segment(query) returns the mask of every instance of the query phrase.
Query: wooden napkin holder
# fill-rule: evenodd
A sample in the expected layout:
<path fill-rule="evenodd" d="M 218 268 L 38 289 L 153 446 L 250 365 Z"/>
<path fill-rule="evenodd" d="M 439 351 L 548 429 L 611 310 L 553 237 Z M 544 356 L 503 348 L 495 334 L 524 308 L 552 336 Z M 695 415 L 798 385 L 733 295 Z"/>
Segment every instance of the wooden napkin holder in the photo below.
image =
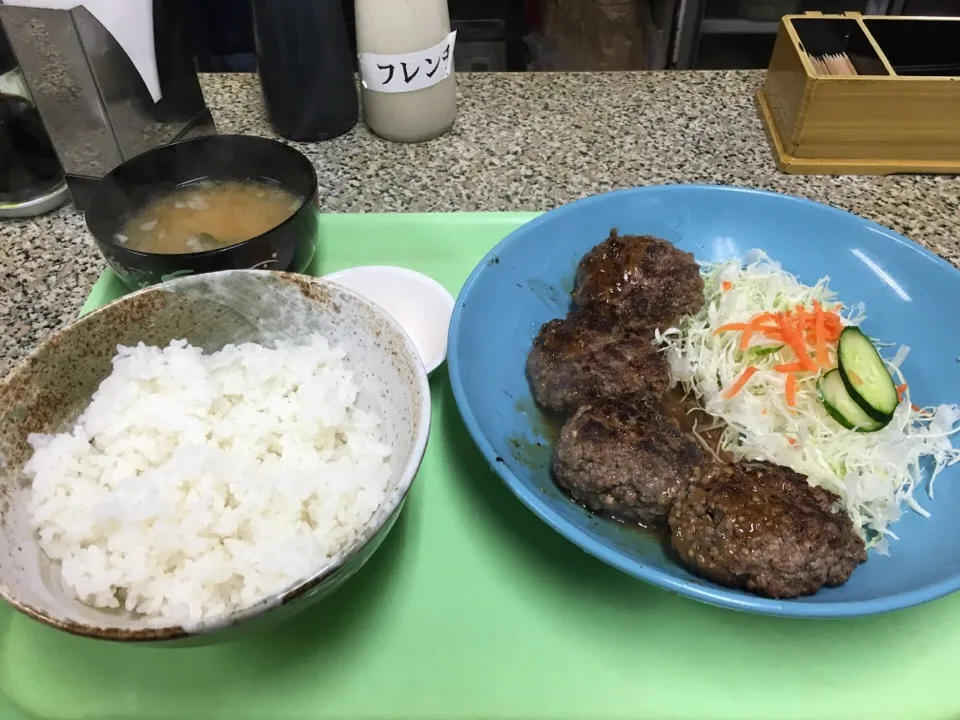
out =
<path fill-rule="evenodd" d="M 757 104 L 779 170 L 793 174 L 882 175 L 896 173 L 960 173 L 960 18 L 862 16 L 856 12 L 833 15 L 809 13 L 783 17 L 763 86 L 757 93 Z M 811 58 L 844 52 L 859 74 L 841 76 L 818 73 Z"/>

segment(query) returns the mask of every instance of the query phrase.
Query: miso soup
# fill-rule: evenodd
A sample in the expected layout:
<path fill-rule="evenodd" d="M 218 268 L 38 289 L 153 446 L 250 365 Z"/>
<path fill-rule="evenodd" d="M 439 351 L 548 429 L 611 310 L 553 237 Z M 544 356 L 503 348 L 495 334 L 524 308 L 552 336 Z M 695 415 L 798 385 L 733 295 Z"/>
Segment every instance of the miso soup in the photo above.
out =
<path fill-rule="evenodd" d="M 186 185 L 158 198 L 130 216 L 115 240 L 131 249 L 156 254 L 178 254 L 213 250 L 246 241 L 273 229 L 291 217 L 302 205 L 303 199 L 267 181 L 242 180 L 238 181 L 205 181 Z"/>

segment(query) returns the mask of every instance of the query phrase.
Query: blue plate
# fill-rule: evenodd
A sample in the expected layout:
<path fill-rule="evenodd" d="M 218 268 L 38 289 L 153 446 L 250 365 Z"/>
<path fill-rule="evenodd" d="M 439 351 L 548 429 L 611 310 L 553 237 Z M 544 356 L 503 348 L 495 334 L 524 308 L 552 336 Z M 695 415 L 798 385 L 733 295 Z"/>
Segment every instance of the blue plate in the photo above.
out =
<path fill-rule="evenodd" d="M 774 615 L 805 617 L 852 617 L 891 611 L 935 599 L 960 588 L 960 464 L 943 472 L 937 481 L 935 502 L 921 489 L 916 496 L 934 515 L 927 520 L 910 511 L 893 528 L 901 539 L 891 542 L 889 557 L 872 552 L 846 585 L 798 600 L 776 601 L 717 586 L 688 573 L 655 539 L 633 529 L 594 516 L 569 500 L 554 484 L 548 472 L 554 433 L 534 406 L 524 367 L 532 340 L 542 323 L 568 312 L 575 269 L 580 257 L 616 227 L 622 234 L 650 234 L 668 239 L 705 262 L 732 259 L 760 247 L 809 285 L 829 274 L 832 288 L 847 302 L 864 301 L 869 315 L 865 325 L 869 334 L 913 348 L 903 368 L 918 404 L 960 402 L 960 273 L 946 262 L 886 228 L 828 206 L 788 196 L 730 187 L 669 186 L 623 190 L 585 199 L 547 213 L 515 231 L 488 254 L 470 276 L 460 294 L 450 326 L 448 362 L 453 391 L 466 426 L 487 460 L 516 496 L 550 526 L 589 553 L 628 574 L 683 595 L 720 606 Z"/>

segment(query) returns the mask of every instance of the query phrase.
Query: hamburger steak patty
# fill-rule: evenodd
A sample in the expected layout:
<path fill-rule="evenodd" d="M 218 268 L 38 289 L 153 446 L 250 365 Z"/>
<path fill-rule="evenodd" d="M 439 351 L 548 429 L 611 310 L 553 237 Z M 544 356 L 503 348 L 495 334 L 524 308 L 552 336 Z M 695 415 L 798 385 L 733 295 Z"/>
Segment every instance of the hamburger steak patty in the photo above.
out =
<path fill-rule="evenodd" d="M 640 328 L 666 328 L 676 323 L 682 316 L 698 312 L 704 304 L 704 284 L 699 267 L 692 254 L 681 251 L 668 241 L 649 236 L 619 236 L 615 228 L 608 238 L 588 252 L 582 259 L 578 267 L 573 298 L 580 308 L 613 311 L 623 323 Z"/>
<path fill-rule="evenodd" d="M 667 392 L 670 382 L 669 364 L 653 344 L 651 335 L 644 333 L 621 333 L 612 320 L 581 311 L 574 311 L 563 319 L 551 320 L 543 326 L 535 339 L 527 361 L 527 370 L 535 398 L 542 407 L 558 413 L 572 412 L 583 402 L 600 397 L 612 397 L 629 394 L 658 399 Z"/>
<path fill-rule="evenodd" d="M 690 480 L 700 476 L 705 461 L 696 442 L 673 424 L 657 409 L 640 399 L 599 399 L 582 405 L 563 426 L 554 452 L 553 469 L 556 482 L 590 510 L 609 514 L 621 520 L 651 525 L 665 522 L 673 500 Z"/>
<path fill-rule="evenodd" d="M 690 484 L 680 492 L 669 516 L 673 547 L 686 565 L 696 573 L 725 586 L 742 588 L 772 598 L 789 598 L 813 594 L 824 586 L 837 586 L 846 582 L 858 564 L 866 560 L 865 546 L 846 513 L 832 511 L 839 497 L 823 488 L 811 486 L 803 476 L 787 468 L 763 462 L 741 462 L 719 468 L 701 481 Z"/>

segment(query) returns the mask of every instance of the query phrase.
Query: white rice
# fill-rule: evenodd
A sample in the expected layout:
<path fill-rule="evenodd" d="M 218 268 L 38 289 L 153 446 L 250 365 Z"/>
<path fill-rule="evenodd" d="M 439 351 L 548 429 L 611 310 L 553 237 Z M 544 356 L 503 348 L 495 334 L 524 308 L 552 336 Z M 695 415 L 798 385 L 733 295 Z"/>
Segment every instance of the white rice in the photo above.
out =
<path fill-rule="evenodd" d="M 105 379 L 70 432 L 29 436 L 34 453 L 24 470 L 32 480 L 32 519 L 43 552 L 60 566 L 64 586 L 88 605 L 136 612 L 156 623 L 194 624 L 231 613 L 273 595 L 320 569 L 359 534 L 386 496 L 391 448 L 381 442 L 380 419 L 357 408 L 358 386 L 344 364 L 345 354 L 317 335 L 303 345 L 268 348 L 253 344 L 230 346 L 210 355 L 179 340 L 166 347 L 118 347 L 111 375 Z"/>

